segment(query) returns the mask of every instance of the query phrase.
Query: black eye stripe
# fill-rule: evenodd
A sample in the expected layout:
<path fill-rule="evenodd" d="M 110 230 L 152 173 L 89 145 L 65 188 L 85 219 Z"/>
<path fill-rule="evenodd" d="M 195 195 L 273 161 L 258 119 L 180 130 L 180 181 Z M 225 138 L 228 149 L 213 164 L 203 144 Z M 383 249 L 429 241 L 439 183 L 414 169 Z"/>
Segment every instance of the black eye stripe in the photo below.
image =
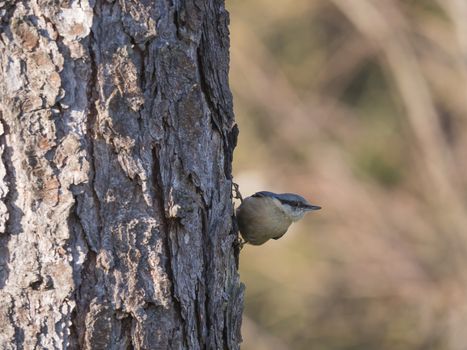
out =
<path fill-rule="evenodd" d="M 281 201 L 283 204 L 287 204 L 293 207 L 298 207 L 302 205 L 300 202 L 290 201 L 285 200 L 281 200 Z"/>

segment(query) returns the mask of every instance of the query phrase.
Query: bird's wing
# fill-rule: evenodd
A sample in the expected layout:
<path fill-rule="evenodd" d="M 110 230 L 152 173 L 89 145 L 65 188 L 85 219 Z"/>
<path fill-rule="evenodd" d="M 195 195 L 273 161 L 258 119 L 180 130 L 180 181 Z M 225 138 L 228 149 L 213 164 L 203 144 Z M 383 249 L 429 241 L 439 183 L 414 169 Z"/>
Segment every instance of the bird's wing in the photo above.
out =
<path fill-rule="evenodd" d="M 275 195 L 275 193 L 267 191 L 259 191 L 261 192 L 256 192 L 256 193 L 251 196 L 253 197 L 274 197 Z"/>

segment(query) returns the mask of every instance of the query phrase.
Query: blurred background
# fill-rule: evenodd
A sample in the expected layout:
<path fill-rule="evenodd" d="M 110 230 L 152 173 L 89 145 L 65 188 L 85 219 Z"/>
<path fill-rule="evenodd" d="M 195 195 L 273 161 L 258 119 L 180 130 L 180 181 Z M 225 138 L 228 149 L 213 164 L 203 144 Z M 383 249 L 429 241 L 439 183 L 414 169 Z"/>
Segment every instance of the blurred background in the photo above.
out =
<path fill-rule="evenodd" d="M 281 240 L 269 242 L 261 247 L 245 246 L 241 253 L 240 271 L 246 290 L 242 350 L 285 349 L 341 350 L 420 349 L 467 350 L 467 117 L 467 0 L 274 0 L 231 0 L 226 3 L 231 14 L 231 85 L 240 135 L 235 155 L 234 176 L 244 197 L 260 190 L 298 193 L 323 208 L 293 225 Z"/>

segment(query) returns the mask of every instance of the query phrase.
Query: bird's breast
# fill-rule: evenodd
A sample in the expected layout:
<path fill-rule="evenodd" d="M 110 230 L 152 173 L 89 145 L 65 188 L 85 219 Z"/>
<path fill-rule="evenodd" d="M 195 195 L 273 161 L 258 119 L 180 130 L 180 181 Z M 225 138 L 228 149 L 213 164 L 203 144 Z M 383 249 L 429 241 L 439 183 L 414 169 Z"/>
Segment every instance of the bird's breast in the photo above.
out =
<path fill-rule="evenodd" d="M 276 238 L 281 236 L 286 232 L 292 221 L 288 218 L 280 208 L 280 204 L 276 199 L 260 197 L 248 197 L 237 210 L 237 217 L 241 234 L 245 240 L 254 245 L 259 245 L 264 243 L 271 238 Z"/>

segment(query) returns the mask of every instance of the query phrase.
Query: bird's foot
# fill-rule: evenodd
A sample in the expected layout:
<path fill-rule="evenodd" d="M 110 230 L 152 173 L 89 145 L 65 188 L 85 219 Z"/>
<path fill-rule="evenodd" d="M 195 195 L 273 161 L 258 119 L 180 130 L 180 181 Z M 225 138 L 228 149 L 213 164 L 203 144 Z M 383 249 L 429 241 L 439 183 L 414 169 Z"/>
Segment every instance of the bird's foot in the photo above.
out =
<path fill-rule="evenodd" d="M 232 184 L 234 196 L 235 199 L 239 199 L 242 204 L 243 202 L 243 198 L 239 190 L 239 185 L 233 182 L 232 183 Z"/>
<path fill-rule="evenodd" d="M 244 245 L 248 243 L 248 242 L 239 237 L 238 237 L 236 241 L 236 245 L 238 246 L 239 251 L 241 251 L 243 249 Z"/>

